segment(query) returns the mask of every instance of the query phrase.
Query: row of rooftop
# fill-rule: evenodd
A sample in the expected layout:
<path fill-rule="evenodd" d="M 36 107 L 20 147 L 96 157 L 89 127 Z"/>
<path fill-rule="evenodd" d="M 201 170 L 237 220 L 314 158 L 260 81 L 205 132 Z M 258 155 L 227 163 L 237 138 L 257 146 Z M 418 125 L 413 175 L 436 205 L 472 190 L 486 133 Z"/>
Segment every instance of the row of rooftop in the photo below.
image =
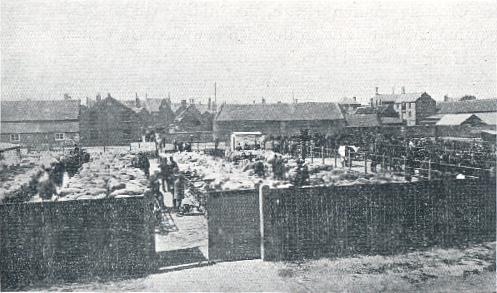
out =
<path fill-rule="evenodd" d="M 80 100 L 71 99 L 44 101 L 1 101 L 1 142 L 22 142 L 21 137 L 54 136 L 60 138 L 71 138 L 96 141 L 92 144 L 99 144 L 103 138 L 108 139 L 118 133 L 118 142 L 136 139 L 146 129 L 160 129 L 164 132 L 193 131 L 211 131 L 225 133 L 232 131 L 250 131 L 269 126 L 268 131 L 284 133 L 293 128 L 312 127 L 325 131 L 335 127 L 363 127 L 431 125 L 484 125 L 495 126 L 497 114 L 497 99 L 477 99 L 473 97 L 466 97 L 461 101 L 451 101 L 437 102 L 427 93 L 407 93 L 403 90 L 398 94 L 381 94 L 377 92 L 368 105 L 362 105 L 353 98 L 344 98 L 339 103 L 325 102 L 261 103 L 241 104 L 225 104 L 218 105 L 210 100 L 207 104 L 197 103 L 192 99 L 174 103 L 168 98 L 163 99 L 141 98 L 136 96 L 134 100 L 118 100 L 109 95 L 105 98 L 98 96 L 94 99 L 86 99 L 86 105 L 82 105 Z"/>

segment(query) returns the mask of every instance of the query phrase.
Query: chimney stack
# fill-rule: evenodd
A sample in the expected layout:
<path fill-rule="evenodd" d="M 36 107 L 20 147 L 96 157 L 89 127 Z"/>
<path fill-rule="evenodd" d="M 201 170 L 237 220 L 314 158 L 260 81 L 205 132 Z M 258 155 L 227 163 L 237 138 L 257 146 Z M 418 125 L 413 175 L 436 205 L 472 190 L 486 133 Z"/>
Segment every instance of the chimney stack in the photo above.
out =
<path fill-rule="evenodd" d="M 181 103 L 181 107 L 186 107 L 187 102 L 185 101 L 187 100 L 182 100 Z"/>
<path fill-rule="evenodd" d="M 89 107 L 90 101 L 89 102 L 89 97 L 86 97 L 86 106 Z"/>
<path fill-rule="evenodd" d="M 264 98 L 263 96 L 261 102 L 263 104 L 267 103 L 266 102 Z"/>
<path fill-rule="evenodd" d="M 401 89 L 401 93 L 403 94 L 407 93 L 405 91 L 405 86 L 402 86 Z"/>
<path fill-rule="evenodd" d="M 211 99 L 209 96 L 208 101 L 208 105 L 207 106 L 208 110 L 211 110 Z"/>
<path fill-rule="evenodd" d="M 357 102 L 357 98 L 354 96 L 353 98 L 354 102 Z"/>
<path fill-rule="evenodd" d="M 379 93 L 379 87 L 375 87 L 375 94 L 378 95 Z"/>
<path fill-rule="evenodd" d="M 96 98 L 96 102 L 100 102 L 101 100 L 101 95 L 99 94 L 97 94 Z"/>
<path fill-rule="evenodd" d="M 450 98 L 449 97 L 447 94 L 445 95 L 444 96 L 444 102 L 448 102 Z"/>

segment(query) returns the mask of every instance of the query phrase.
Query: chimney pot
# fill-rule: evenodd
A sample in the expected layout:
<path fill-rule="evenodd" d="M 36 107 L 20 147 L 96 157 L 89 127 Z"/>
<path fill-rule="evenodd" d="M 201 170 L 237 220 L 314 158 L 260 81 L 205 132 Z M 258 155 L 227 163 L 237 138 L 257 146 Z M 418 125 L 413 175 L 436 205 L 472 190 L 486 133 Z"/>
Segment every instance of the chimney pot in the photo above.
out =
<path fill-rule="evenodd" d="M 354 102 L 357 102 L 357 98 L 354 96 L 353 98 Z"/>
<path fill-rule="evenodd" d="M 405 87 L 403 86 L 402 85 L 401 92 L 403 94 L 407 93 L 405 91 Z"/>
<path fill-rule="evenodd" d="M 375 87 L 375 94 L 378 95 L 379 93 L 379 87 Z"/>
<path fill-rule="evenodd" d="M 101 95 L 99 94 L 97 94 L 96 99 L 97 102 L 100 102 L 101 100 Z"/>

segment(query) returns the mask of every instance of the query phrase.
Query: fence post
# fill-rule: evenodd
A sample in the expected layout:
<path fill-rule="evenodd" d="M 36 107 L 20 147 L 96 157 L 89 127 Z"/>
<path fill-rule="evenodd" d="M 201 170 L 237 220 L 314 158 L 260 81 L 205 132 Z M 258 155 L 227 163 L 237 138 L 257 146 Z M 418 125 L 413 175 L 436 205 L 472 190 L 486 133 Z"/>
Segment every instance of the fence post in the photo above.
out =
<path fill-rule="evenodd" d="M 407 160 L 405 156 L 404 157 L 404 176 L 408 175 L 407 174 Z"/>
<path fill-rule="evenodd" d="M 324 147 L 325 146 L 321 146 L 321 150 L 322 162 L 323 166 L 325 163 L 324 148 Z"/>
<path fill-rule="evenodd" d="M 260 226 L 260 248 L 261 260 L 265 261 L 265 256 L 264 237 L 265 239 L 264 230 L 264 194 L 269 193 L 270 189 L 268 185 L 262 185 L 262 183 L 259 189 L 259 206 Z"/>
<path fill-rule="evenodd" d="M 312 147 L 311 146 L 309 147 L 310 151 L 311 159 L 311 163 L 313 163 L 313 155 L 314 151 Z"/>
<path fill-rule="evenodd" d="M 382 172 L 385 173 L 386 173 L 385 170 L 386 172 L 385 168 L 386 170 L 385 165 L 385 154 L 382 154 Z"/>
<path fill-rule="evenodd" d="M 364 171 L 366 175 L 367 173 L 367 153 L 364 153 Z"/>
<path fill-rule="evenodd" d="M 428 180 L 431 180 L 431 158 L 428 162 Z"/>
<path fill-rule="evenodd" d="M 352 162 L 351 158 L 350 149 L 348 155 L 349 166 L 349 170 L 350 170 L 352 166 Z"/>
<path fill-rule="evenodd" d="M 334 166 L 336 169 L 337 165 L 337 151 L 335 148 L 334 153 Z"/>

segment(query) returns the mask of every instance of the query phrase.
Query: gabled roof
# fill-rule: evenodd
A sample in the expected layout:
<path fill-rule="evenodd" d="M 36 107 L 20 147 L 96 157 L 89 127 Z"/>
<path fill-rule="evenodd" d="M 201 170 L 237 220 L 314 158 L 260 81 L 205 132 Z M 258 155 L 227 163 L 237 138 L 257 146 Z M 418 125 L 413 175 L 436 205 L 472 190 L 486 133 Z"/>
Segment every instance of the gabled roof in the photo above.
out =
<path fill-rule="evenodd" d="M 497 99 L 479 99 L 475 100 L 464 101 L 454 102 L 438 102 L 436 107 L 440 109 L 438 113 L 443 114 L 471 113 L 488 112 L 497 112 Z"/>
<path fill-rule="evenodd" d="M 270 104 L 249 104 L 241 105 L 227 104 L 222 106 L 217 115 L 216 120 L 219 121 L 289 121 L 336 120 L 340 120 L 344 119 L 343 115 L 337 103 L 314 103 L 308 102 L 306 103 L 296 103 L 288 104 L 284 103 Z"/>
<path fill-rule="evenodd" d="M 471 118 L 472 119 L 477 119 L 481 121 L 481 119 L 474 114 L 468 113 L 464 113 L 466 114 L 447 114 L 442 117 L 436 124 L 438 126 L 454 126 L 461 125 L 465 122 Z"/>
<path fill-rule="evenodd" d="M 127 107 L 136 113 L 140 113 L 142 111 L 147 111 L 145 107 L 141 106 L 142 107 L 136 107 L 136 101 L 134 100 L 121 100 L 120 102 Z"/>
<path fill-rule="evenodd" d="M 345 119 L 348 127 L 375 127 L 380 126 L 380 122 L 377 114 L 352 114 L 348 115 L 345 115 Z"/>
<path fill-rule="evenodd" d="M 497 123 L 497 112 L 488 112 L 486 113 L 476 113 L 475 115 L 482 120 L 485 124 L 490 125 L 496 125 Z"/>
<path fill-rule="evenodd" d="M 380 100 L 384 102 L 400 103 L 409 102 L 415 102 L 426 93 L 420 92 L 418 93 L 414 93 L 394 94 L 377 94 L 375 98 Z"/>
<path fill-rule="evenodd" d="M 178 122 L 180 123 L 185 119 L 188 117 L 192 117 L 197 120 L 201 122 L 203 122 L 203 118 L 201 113 L 198 110 L 195 105 L 189 104 L 191 105 L 189 105 L 175 117 L 174 122 Z"/>
<path fill-rule="evenodd" d="M 75 120 L 79 119 L 80 105 L 80 100 L 32 100 L 28 101 L 1 101 L 1 122 L 10 121 L 50 121 L 71 120 Z"/>

